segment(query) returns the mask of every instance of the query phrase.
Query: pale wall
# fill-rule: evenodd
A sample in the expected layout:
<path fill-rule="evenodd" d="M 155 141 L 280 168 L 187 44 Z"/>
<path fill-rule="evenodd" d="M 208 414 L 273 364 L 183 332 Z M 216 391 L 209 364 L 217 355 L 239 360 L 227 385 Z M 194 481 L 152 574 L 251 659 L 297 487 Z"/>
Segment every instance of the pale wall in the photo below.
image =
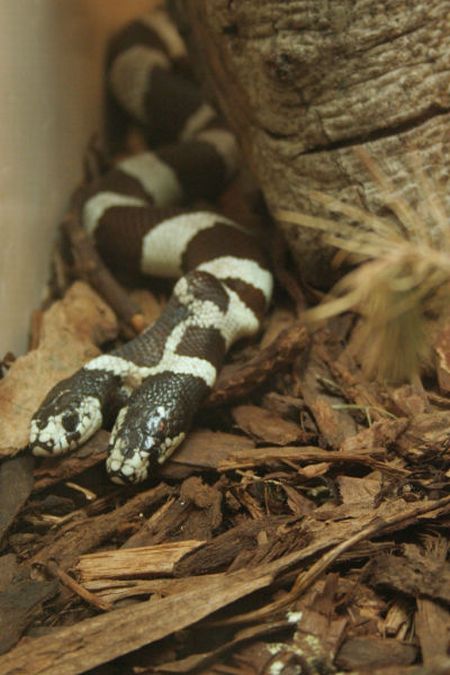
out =
<path fill-rule="evenodd" d="M 19 355 L 26 347 L 31 310 L 39 305 L 48 275 L 51 246 L 58 222 L 81 175 L 81 157 L 91 135 L 99 126 L 101 118 L 101 66 L 104 43 L 107 35 L 130 16 L 140 13 L 152 4 L 150 0 L 0 0 L 0 318 L 0 357 L 9 349 Z"/>

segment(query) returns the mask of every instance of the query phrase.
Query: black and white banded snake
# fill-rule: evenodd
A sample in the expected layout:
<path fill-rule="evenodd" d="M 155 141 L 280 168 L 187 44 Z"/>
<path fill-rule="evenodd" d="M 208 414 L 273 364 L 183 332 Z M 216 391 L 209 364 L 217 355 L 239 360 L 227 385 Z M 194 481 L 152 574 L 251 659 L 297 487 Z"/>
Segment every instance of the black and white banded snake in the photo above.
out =
<path fill-rule="evenodd" d="M 164 11 L 160 9 L 128 25 L 111 44 L 107 70 L 108 84 L 115 98 L 133 120 L 145 127 L 147 137 L 161 144 L 154 151 L 128 156 L 84 190 L 80 206 L 82 222 L 95 240 L 99 252 L 109 266 L 136 269 L 154 276 L 178 278 L 172 295 L 160 318 L 139 336 L 118 349 L 93 359 L 50 391 L 31 421 L 30 444 L 34 455 L 58 455 L 82 445 L 102 425 L 110 407 L 119 410 L 110 438 L 107 471 L 114 482 L 139 482 L 147 478 L 150 464 L 163 462 L 182 441 L 190 427 L 192 418 L 213 385 L 227 349 L 240 337 L 255 335 L 272 296 L 272 277 L 255 236 L 237 223 L 209 210 L 191 211 L 178 207 L 198 198 L 213 199 L 236 170 L 237 150 L 233 135 L 221 125 L 213 108 L 203 101 L 199 90 L 184 74 L 186 51 L 179 34 Z"/>

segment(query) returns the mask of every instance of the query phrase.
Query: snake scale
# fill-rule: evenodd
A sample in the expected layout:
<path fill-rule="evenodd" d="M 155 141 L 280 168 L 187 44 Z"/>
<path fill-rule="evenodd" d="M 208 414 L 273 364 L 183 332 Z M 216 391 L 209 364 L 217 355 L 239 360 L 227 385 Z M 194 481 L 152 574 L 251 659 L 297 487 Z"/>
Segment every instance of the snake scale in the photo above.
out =
<path fill-rule="evenodd" d="M 72 376 L 56 385 L 47 395 L 31 422 L 30 443 L 34 455 L 59 455 L 80 446 L 105 423 L 113 410 L 117 414 L 108 449 L 107 470 L 113 482 L 136 483 L 148 478 L 149 468 L 165 461 L 185 437 L 196 411 L 212 388 L 228 348 L 239 338 L 256 334 L 271 298 L 273 279 L 256 237 L 237 223 L 211 210 L 190 210 L 185 206 L 198 199 L 213 200 L 236 171 L 238 153 L 234 137 L 222 124 L 213 108 L 203 100 L 199 89 L 185 73 L 186 53 L 183 41 L 165 11 L 159 9 L 127 25 L 110 44 L 106 73 L 109 90 L 129 117 L 143 128 L 153 150 L 127 157 L 80 192 L 79 206 L 81 218 L 106 263 L 112 268 L 137 269 L 146 274 L 177 279 L 171 298 L 157 321 L 136 338 L 109 353 L 94 358 Z"/>

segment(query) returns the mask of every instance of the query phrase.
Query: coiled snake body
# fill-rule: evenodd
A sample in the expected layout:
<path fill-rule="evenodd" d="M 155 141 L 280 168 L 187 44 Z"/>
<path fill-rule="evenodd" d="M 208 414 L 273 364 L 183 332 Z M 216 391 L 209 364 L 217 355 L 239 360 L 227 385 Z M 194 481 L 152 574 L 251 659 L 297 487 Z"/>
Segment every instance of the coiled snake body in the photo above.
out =
<path fill-rule="evenodd" d="M 186 55 L 183 41 L 162 9 L 129 25 L 111 45 L 108 72 L 109 85 L 118 102 L 134 120 L 144 126 L 148 138 L 166 142 L 156 150 L 124 158 L 110 171 L 84 190 L 80 204 L 83 223 L 94 238 L 101 255 L 110 266 L 134 269 L 160 277 L 178 278 L 171 298 L 158 320 L 138 337 L 110 353 L 94 358 L 76 373 L 52 389 L 33 418 L 29 442 L 35 455 L 61 454 L 82 444 L 101 426 L 112 410 L 119 410 L 111 435 L 106 469 L 115 482 L 138 482 L 145 479 L 152 462 L 162 463 L 185 437 L 193 416 L 212 387 L 227 350 L 236 339 L 256 333 L 272 294 L 272 278 L 255 236 L 236 223 L 210 210 L 188 211 L 178 208 L 197 198 L 213 199 L 236 168 L 237 152 L 234 137 L 220 123 L 213 109 L 203 101 L 197 88 L 183 73 Z"/>

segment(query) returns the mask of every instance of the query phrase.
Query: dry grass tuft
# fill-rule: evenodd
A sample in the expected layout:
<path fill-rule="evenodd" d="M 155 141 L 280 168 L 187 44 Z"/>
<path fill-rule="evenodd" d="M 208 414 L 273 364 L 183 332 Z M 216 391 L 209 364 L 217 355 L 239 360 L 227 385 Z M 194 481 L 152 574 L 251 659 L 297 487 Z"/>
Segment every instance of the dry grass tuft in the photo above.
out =
<path fill-rule="evenodd" d="M 281 210 L 275 213 L 276 219 L 325 232 L 324 241 L 344 251 L 352 261 L 362 263 L 337 283 L 329 297 L 321 304 L 305 313 L 305 318 L 310 321 L 320 321 L 349 310 L 356 310 L 362 318 L 358 343 L 361 361 L 367 375 L 396 382 L 414 379 L 422 368 L 429 360 L 437 329 L 447 316 L 450 305 L 450 221 L 437 186 L 423 170 L 417 159 L 411 159 L 411 168 L 420 193 L 420 198 L 435 224 L 431 232 L 403 198 L 395 194 L 394 186 L 366 151 L 359 149 L 357 153 L 360 160 L 380 187 L 385 203 L 396 218 L 391 219 L 379 217 L 320 192 L 308 191 L 308 198 L 332 212 L 349 217 L 361 224 L 358 229 L 336 220 Z"/>

